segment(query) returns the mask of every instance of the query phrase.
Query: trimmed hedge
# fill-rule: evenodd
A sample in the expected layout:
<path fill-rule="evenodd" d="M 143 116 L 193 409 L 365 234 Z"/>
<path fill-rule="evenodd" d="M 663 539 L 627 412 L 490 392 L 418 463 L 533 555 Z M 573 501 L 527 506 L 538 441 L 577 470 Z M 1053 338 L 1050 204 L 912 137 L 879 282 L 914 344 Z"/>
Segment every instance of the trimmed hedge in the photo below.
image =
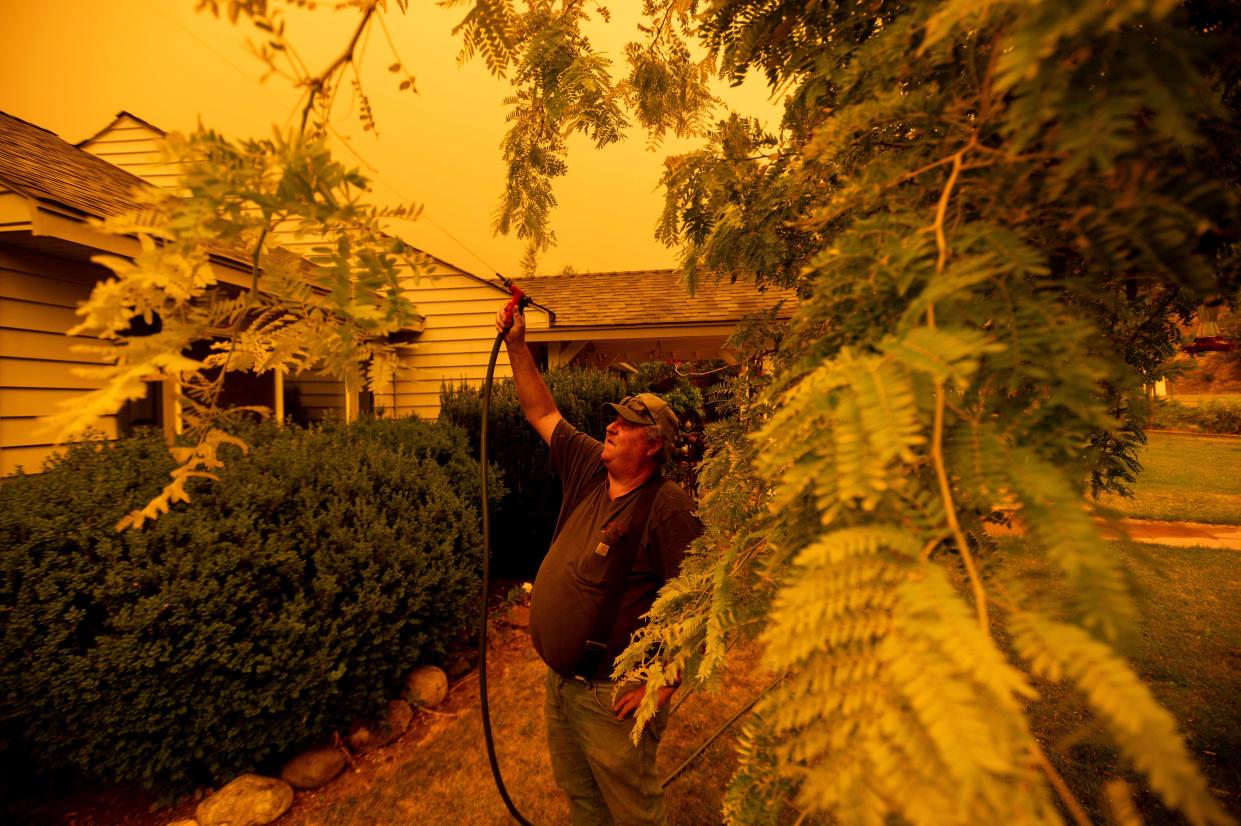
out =
<path fill-rule="evenodd" d="M 398 692 L 401 678 L 416 662 L 436 661 L 472 622 L 480 564 L 477 465 L 467 454 L 464 434 L 449 426 L 412 419 L 310 429 L 259 427 L 244 436 L 253 448 L 247 458 L 231 455 L 218 483 L 195 484 L 191 500 L 138 531 L 116 533 L 112 527 L 123 514 L 148 500 L 165 481 L 171 463 L 158 435 L 75 446 L 38 476 L 20 476 L 0 484 L 0 666 L 5 691 L 0 698 L 0 725 L 9 744 L 45 771 L 71 768 L 90 778 L 176 790 L 228 778 L 376 711 Z"/>
<path fill-rule="evenodd" d="M 1162 429 L 1183 430 L 1194 430 L 1206 433 L 1241 435 L 1241 404 L 1212 402 L 1200 405 L 1185 405 L 1172 401 L 1161 400 L 1154 403 L 1150 427 Z"/>

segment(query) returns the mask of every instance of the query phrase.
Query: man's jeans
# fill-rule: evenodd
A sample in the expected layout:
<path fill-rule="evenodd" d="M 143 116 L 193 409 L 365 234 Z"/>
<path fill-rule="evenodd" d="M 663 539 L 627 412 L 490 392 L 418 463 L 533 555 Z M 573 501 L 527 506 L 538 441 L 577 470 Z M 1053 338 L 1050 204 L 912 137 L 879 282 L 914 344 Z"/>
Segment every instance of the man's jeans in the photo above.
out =
<path fill-rule="evenodd" d="M 589 683 L 574 679 L 566 679 L 550 669 L 546 681 L 545 712 L 548 744 L 556 782 L 569 798 L 571 823 L 576 826 L 663 824 L 665 818 L 662 788 L 656 773 L 656 751 L 667 720 L 667 704 L 646 727 L 636 748 L 630 738 L 633 726 L 632 716 L 620 721 L 612 710 L 615 687 L 610 681 Z"/>

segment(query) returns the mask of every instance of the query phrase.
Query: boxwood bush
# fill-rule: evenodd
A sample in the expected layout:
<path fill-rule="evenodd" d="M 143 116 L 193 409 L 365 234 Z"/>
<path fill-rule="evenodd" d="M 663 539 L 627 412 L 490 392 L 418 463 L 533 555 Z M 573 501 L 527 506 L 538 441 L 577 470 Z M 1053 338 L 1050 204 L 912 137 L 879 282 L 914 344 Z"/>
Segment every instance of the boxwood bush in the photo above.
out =
<path fill-rule="evenodd" d="M 0 720 L 10 759 L 15 751 L 45 770 L 72 768 L 93 779 L 137 782 L 167 790 L 227 779 L 370 713 L 398 693 L 401 677 L 414 663 L 436 660 L 472 621 L 480 566 L 476 463 L 468 456 L 464 434 L 450 426 L 410 419 L 311 429 L 260 427 L 245 436 L 252 446 L 249 456 L 232 455 L 218 482 L 201 482 L 192 489 L 192 500 L 137 531 L 114 532 L 119 517 L 149 499 L 166 480 L 170 460 L 157 434 L 74 447 L 39 475 L 15 477 L 0 485 Z"/>

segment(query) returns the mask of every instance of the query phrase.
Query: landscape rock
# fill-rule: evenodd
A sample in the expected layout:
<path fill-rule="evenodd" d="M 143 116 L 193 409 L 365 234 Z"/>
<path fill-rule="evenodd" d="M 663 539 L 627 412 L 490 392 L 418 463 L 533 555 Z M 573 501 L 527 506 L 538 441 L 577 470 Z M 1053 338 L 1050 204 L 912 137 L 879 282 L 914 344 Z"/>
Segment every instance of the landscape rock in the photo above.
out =
<path fill-rule="evenodd" d="M 357 751 L 363 751 L 388 744 L 396 740 L 405 732 L 413 718 L 413 710 L 409 703 L 403 700 L 392 700 L 387 704 L 383 717 L 377 721 L 364 723 L 358 722 L 353 725 L 346 739 L 351 748 Z"/>
<path fill-rule="evenodd" d="M 293 787 L 279 779 L 250 774 L 244 774 L 231 781 L 218 791 L 204 799 L 197 807 L 195 812 L 198 826 L 264 826 L 280 817 L 291 807 L 294 795 Z"/>
<path fill-rule="evenodd" d="M 312 789 L 320 787 L 339 775 L 346 765 L 346 756 L 341 748 L 329 745 L 310 749 L 290 759 L 284 766 L 281 772 L 281 779 L 298 789 Z"/>
<path fill-rule="evenodd" d="M 435 666 L 426 665 L 415 668 L 407 677 L 405 683 L 406 690 L 405 697 L 414 707 L 433 708 L 439 705 L 447 697 L 448 685 L 447 676 L 443 670 Z"/>

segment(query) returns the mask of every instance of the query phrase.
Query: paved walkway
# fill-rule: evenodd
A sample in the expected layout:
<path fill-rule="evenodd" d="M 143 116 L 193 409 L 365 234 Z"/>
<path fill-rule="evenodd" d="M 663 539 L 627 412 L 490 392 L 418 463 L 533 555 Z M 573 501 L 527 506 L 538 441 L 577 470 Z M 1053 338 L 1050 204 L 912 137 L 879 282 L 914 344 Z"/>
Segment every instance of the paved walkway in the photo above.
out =
<path fill-rule="evenodd" d="M 1241 525 L 1222 525 L 1186 522 L 1168 522 L 1151 520 L 1125 519 L 1119 524 L 1133 541 L 1181 547 L 1203 547 L 1241 550 Z"/>
<path fill-rule="evenodd" d="M 1135 542 L 1181 547 L 1200 547 L 1236 550 L 1241 551 L 1241 525 L 1231 525 L 1134 519 L 1125 518 L 1116 523 L 1100 519 L 1098 523 L 1104 536 L 1113 539 L 1127 538 Z M 1018 522 L 1008 526 L 991 523 L 986 526 L 987 533 L 994 536 L 1021 535 L 1025 530 Z"/>

